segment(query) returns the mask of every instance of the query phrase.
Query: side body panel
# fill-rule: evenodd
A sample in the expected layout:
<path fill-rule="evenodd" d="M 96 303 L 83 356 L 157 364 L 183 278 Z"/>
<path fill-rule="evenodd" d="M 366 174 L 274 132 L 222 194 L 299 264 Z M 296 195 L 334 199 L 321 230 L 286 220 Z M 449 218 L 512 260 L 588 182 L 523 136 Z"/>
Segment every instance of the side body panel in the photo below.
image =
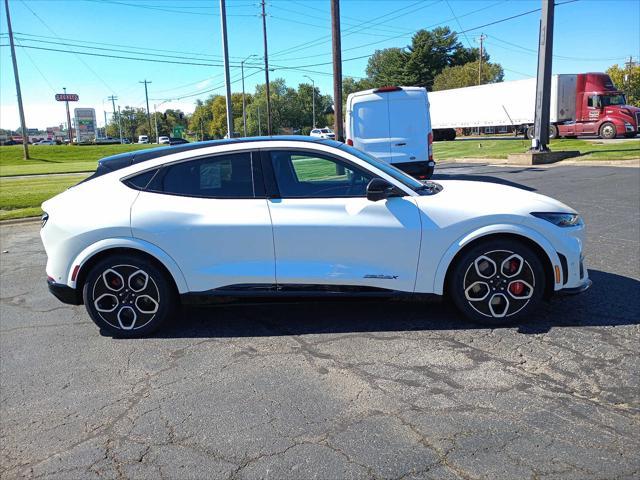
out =
<path fill-rule="evenodd" d="M 364 198 L 305 199 L 270 199 L 269 206 L 273 220 L 276 251 L 276 276 L 278 284 L 348 285 L 374 287 L 413 293 L 421 236 L 420 214 L 412 197 L 396 197 L 374 203 Z"/>
<path fill-rule="evenodd" d="M 141 192 L 131 211 L 132 237 L 144 240 L 160 248 L 173 258 L 183 271 L 190 291 L 199 292 L 236 284 L 275 284 L 275 267 L 273 237 L 269 211 L 265 199 L 218 199 L 198 198 L 159 194 L 150 192 Z"/>

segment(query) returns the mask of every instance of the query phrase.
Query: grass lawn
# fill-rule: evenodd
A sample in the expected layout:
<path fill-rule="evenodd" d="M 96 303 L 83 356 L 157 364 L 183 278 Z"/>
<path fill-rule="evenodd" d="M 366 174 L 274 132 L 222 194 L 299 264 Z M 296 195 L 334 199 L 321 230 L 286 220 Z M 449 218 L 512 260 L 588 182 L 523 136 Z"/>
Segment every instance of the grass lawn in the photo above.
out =
<path fill-rule="evenodd" d="M 79 182 L 88 175 L 83 174 L 81 175 L 69 175 L 46 177 L 48 176 L 38 176 L 30 178 L 0 178 L 0 220 L 37 216 L 41 215 L 42 211 L 40 207 L 41 203 Z"/>
<path fill-rule="evenodd" d="M 121 145 L 91 145 L 85 146 L 63 145 L 33 145 L 29 146 L 30 159 L 25 161 L 22 157 L 22 145 L 0 146 L 0 177 L 6 176 L 57 173 L 89 172 L 95 170 L 97 162 L 101 158 L 115 154 L 158 146 L 153 144 L 145 145 Z"/>
<path fill-rule="evenodd" d="M 530 145 L 530 141 L 522 139 L 488 140 L 476 139 L 434 142 L 434 158 L 438 161 L 450 159 L 477 158 L 491 158 L 500 159 L 507 158 L 508 154 L 526 152 Z M 551 141 L 550 147 L 552 151 L 578 150 L 582 155 L 576 160 L 623 160 L 640 158 L 640 140 L 632 140 L 620 142 L 610 142 L 590 141 L 575 139 L 559 139 Z"/>

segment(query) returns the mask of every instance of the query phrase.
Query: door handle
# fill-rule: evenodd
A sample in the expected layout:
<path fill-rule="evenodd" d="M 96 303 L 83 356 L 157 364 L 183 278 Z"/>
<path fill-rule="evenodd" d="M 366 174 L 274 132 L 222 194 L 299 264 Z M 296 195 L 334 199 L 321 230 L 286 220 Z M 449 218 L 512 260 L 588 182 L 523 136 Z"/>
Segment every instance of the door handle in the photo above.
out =
<path fill-rule="evenodd" d="M 406 142 L 402 142 L 400 143 L 396 143 L 395 146 L 406 146 Z"/>

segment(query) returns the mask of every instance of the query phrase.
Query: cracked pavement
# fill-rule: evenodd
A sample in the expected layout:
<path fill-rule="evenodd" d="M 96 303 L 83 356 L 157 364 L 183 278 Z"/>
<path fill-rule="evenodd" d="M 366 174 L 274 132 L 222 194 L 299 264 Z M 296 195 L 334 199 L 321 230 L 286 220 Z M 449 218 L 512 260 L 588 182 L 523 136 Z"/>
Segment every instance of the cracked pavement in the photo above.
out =
<path fill-rule="evenodd" d="M 309 478 L 470 479 L 640 479 L 640 170 L 636 168 L 588 167 L 517 168 L 457 165 L 441 166 L 437 175 L 516 184 L 557 198 L 580 210 L 588 224 L 587 263 L 595 286 L 582 296 L 554 299 L 523 326 L 491 329 L 468 324 L 446 303 L 328 302 L 240 305 L 185 310 L 174 324 L 152 339 L 125 340 L 102 337 L 82 308 L 62 305 L 47 292 L 44 271 L 45 260 L 36 225 L 2 226 L 0 232 L 0 298 L 0 478 L 100 479 L 105 478 L 196 479 Z"/>

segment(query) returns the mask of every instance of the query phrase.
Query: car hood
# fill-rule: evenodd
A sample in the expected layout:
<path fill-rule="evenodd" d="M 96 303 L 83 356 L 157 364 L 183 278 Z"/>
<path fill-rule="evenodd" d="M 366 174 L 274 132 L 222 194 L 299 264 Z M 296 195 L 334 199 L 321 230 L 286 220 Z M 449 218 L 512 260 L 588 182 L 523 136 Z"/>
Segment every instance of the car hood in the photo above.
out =
<path fill-rule="evenodd" d="M 489 182 L 455 180 L 435 181 L 443 187 L 439 193 L 417 198 L 418 206 L 437 223 L 453 221 L 490 216 L 520 217 L 524 216 L 529 217 L 530 212 L 553 212 L 576 213 L 574 209 L 552 198 L 520 188 Z"/>

